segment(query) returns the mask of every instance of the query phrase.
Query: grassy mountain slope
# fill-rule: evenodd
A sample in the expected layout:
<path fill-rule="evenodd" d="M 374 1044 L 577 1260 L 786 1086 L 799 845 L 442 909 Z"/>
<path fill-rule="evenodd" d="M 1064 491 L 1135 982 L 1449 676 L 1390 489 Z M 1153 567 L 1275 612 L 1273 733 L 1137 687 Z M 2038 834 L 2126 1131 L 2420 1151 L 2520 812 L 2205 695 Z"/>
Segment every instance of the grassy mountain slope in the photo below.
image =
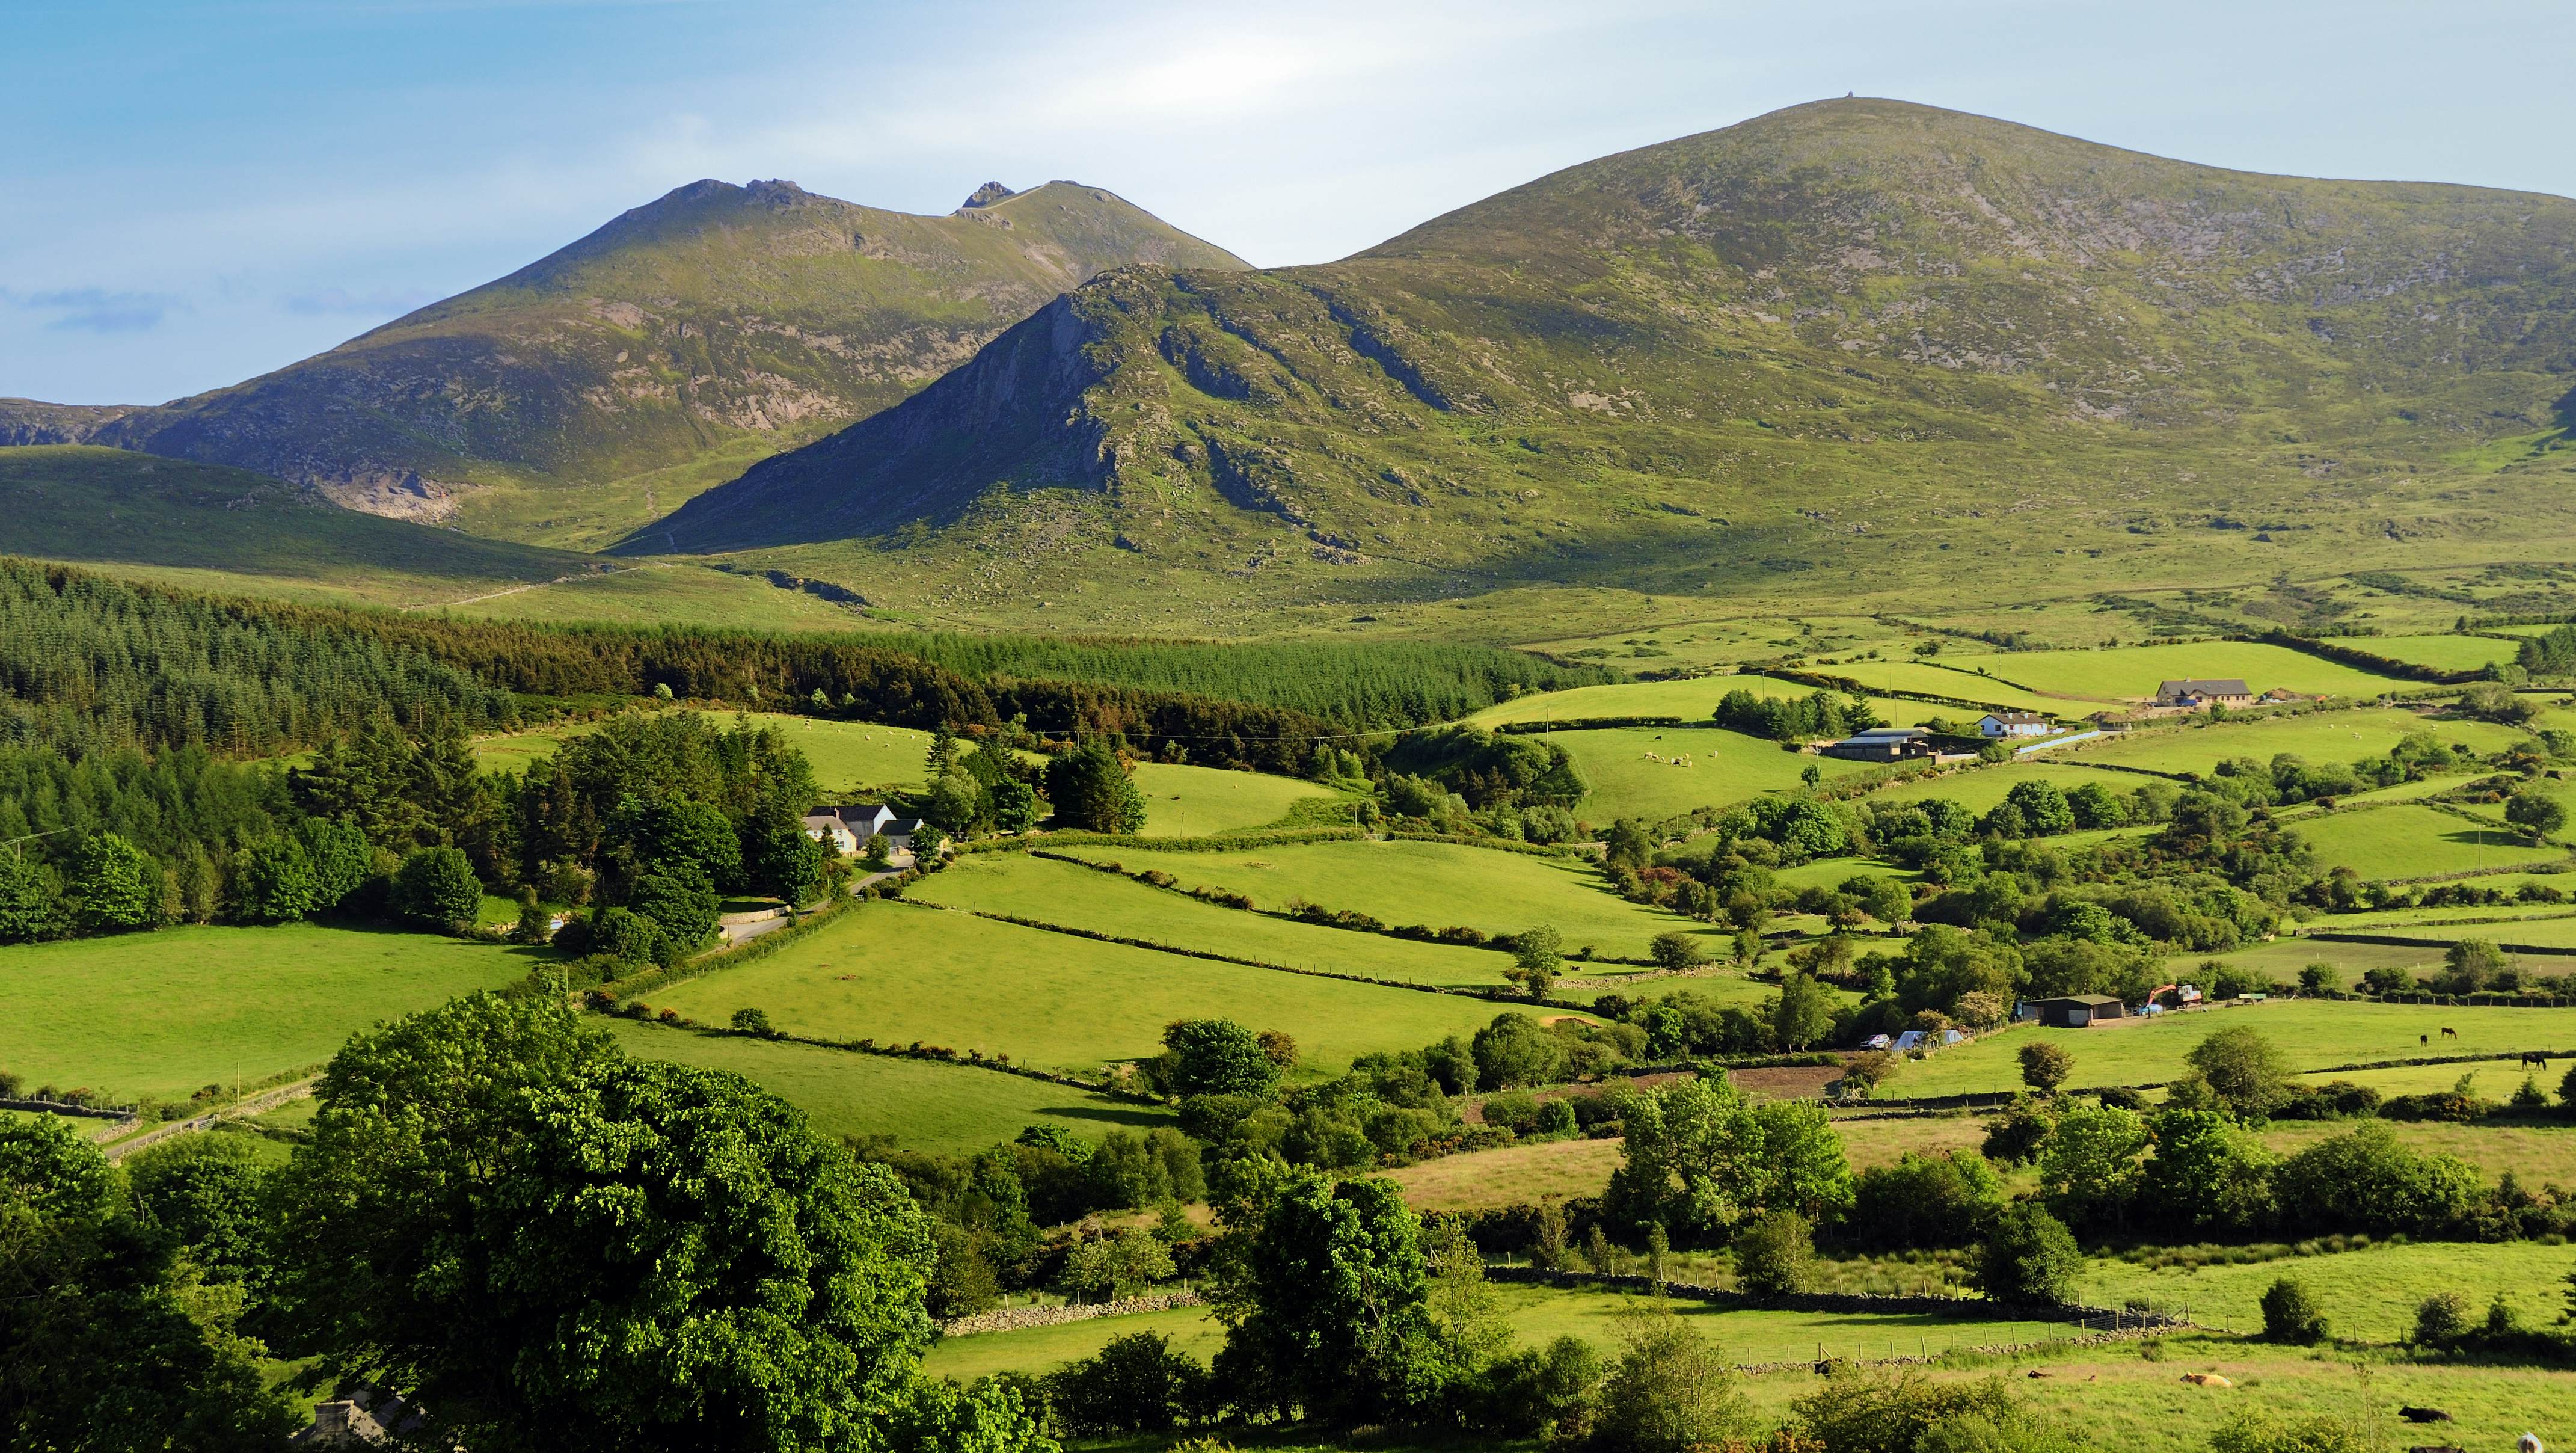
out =
<path fill-rule="evenodd" d="M 2564 429 L 2576 363 L 2576 202 L 2440 185 L 2318 181 L 2218 171 L 1904 102 L 1817 103 L 1576 167 L 1468 207 L 1338 264 L 1257 272 L 1116 271 L 1052 304 L 914 398 L 699 497 L 621 548 L 746 551 L 813 576 L 869 579 L 872 597 L 967 621 L 1071 620 L 1126 629 L 1257 629 L 1300 600 L 1394 609 L 1538 584 L 1696 596 L 1976 600 L 2552 554 L 2576 530 Z"/>
<path fill-rule="evenodd" d="M 426 308 L 277 373 L 161 408 L 101 411 L 0 405 L 0 438 L 16 427 L 16 442 L 94 442 L 245 468 L 317 488 L 337 502 L 375 513 L 460 523 L 478 533 L 574 546 L 610 540 L 773 451 L 815 438 L 904 397 L 1055 296 L 1108 268 L 1134 263 L 1221 269 L 1243 264 L 1104 191 L 1061 181 L 934 218 L 884 211 L 808 194 L 789 182 L 687 185 L 512 275 Z"/>
<path fill-rule="evenodd" d="M 457 532 L 339 509 L 309 491 L 246 471 L 96 446 L 0 447 L 0 554 L 84 562 L 131 574 L 189 578 L 189 572 L 216 572 L 258 591 L 264 582 L 290 583 L 290 595 L 318 586 L 322 593 L 398 603 L 442 599 L 602 570 L 608 566 L 594 557 L 475 538 Z"/>

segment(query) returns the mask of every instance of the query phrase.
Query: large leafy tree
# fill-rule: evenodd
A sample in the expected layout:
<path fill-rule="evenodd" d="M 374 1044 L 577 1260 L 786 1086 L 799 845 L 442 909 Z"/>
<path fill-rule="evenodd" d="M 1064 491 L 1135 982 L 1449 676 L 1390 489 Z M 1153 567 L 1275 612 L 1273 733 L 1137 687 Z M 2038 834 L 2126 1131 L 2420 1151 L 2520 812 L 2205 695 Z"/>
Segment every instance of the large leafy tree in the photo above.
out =
<path fill-rule="evenodd" d="M 264 1387 L 256 1359 L 260 1349 L 230 1333 L 230 1303 L 193 1287 L 179 1274 L 173 1237 L 126 1212 L 112 1193 L 113 1177 L 100 1152 L 51 1118 L 0 1121 L 0 1445 L 15 1449 L 76 1449 L 110 1453 L 178 1448 L 213 1453 L 265 1453 L 280 1446 L 296 1420 L 284 1402 Z"/>
<path fill-rule="evenodd" d="M 1605 1199 L 1610 1213 L 1621 1220 L 1704 1236 L 1723 1233 L 1765 1210 L 1793 1210 L 1814 1220 L 1830 1218 L 1852 1204 L 1851 1174 L 1839 1140 L 1820 1107 L 1787 1101 L 1753 1102 L 1720 1074 L 1713 1073 L 1627 1097 L 1622 1165 L 1613 1174 Z"/>
<path fill-rule="evenodd" d="M 310 858 L 299 837 L 281 834 L 249 846 L 235 856 L 232 875 L 235 914 L 254 923 L 280 923 L 305 917 L 321 906 L 319 884 Z"/>
<path fill-rule="evenodd" d="M 93 932 L 155 927 L 160 921 L 161 877 L 151 858 L 127 839 L 114 833 L 96 833 L 87 838 L 77 851 L 71 889 L 74 916 L 83 929 Z"/>
<path fill-rule="evenodd" d="M 65 927 L 66 917 L 53 871 L 40 859 L 9 850 L 0 850 L 0 943 L 30 942 L 53 936 Z"/>
<path fill-rule="evenodd" d="M 312 1140 L 279 1175 L 284 1234 L 296 1249 L 280 1290 L 316 1333 L 330 1371 L 413 1389 L 449 1431 L 479 1450 L 863 1448 L 904 1392 L 930 1328 L 922 1303 L 931 1252 L 927 1223 L 886 1170 L 862 1166 L 813 1134 L 793 1108 L 731 1074 L 626 1059 L 560 1004 L 475 995 L 353 1040 L 324 1073 Z"/>
<path fill-rule="evenodd" d="M 1279 1071 L 1251 1030 L 1228 1019 L 1178 1020 L 1166 1026 L 1163 1036 L 1162 1078 L 1173 1093 L 1185 1097 L 1199 1095 L 1268 1095 L 1276 1085 Z"/>
<path fill-rule="evenodd" d="M 2244 1119 L 2262 1119 L 2288 1098 L 2289 1064 L 2281 1052 L 2263 1033 L 2249 1026 L 2235 1026 L 2210 1033 L 2186 1057 L 2220 1102 L 2232 1113 Z"/>
<path fill-rule="evenodd" d="M 1393 1183 L 1380 1179 L 1333 1182 L 1311 1174 L 1296 1177 L 1272 1194 L 1258 1229 L 1217 1298 L 1230 1335 L 1217 1363 L 1218 1374 L 1276 1387 L 1311 1418 L 1337 1425 L 1409 1419 L 1431 1409 L 1457 1372 L 1431 1311 L 1420 1224 Z"/>
<path fill-rule="evenodd" d="M 423 922 L 441 925 L 474 922 L 479 912 L 483 889 L 463 851 L 451 847 L 434 847 L 417 850 L 404 859 L 393 881 L 393 902 L 398 912 Z"/>
<path fill-rule="evenodd" d="M 1059 826 L 1108 833 L 1132 833 L 1142 828 L 1145 817 L 1143 801 L 1117 751 L 1106 741 L 1091 737 L 1051 762 L 1047 772 L 1048 793 Z"/>

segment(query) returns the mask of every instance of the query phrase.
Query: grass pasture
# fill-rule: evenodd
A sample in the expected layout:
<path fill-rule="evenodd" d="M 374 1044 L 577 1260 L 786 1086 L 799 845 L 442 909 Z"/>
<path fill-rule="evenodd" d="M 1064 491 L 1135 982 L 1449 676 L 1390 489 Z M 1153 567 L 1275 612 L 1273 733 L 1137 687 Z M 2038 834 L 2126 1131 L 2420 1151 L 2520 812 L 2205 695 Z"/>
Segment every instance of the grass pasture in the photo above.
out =
<path fill-rule="evenodd" d="M 2079 746 L 2067 760 L 2105 762 L 2171 773 L 2208 773 L 2223 759 L 2246 756 L 2267 763 L 2277 754 L 2290 753 L 2314 762 L 2350 762 L 2385 754 L 2410 732 L 2429 732 L 2446 743 L 2464 743 L 2479 753 L 2495 751 L 2520 739 L 2523 733 L 2488 722 L 2433 717 L 2400 708 L 2359 708 L 2254 719 L 2203 720 L 2192 726 L 2148 728 Z"/>
<path fill-rule="evenodd" d="M 1667 715 L 1688 723 L 1707 723 L 1720 699 L 1738 689 L 1766 698 L 1805 697 L 1815 688 L 1755 675 L 1715 675 L 1674 680 L 1627 682 L 1529 694 L 1485 708 L 1465 718 L 1468 723 L 1489 729 L 1508 723 Z M 1964 708 L 1890 698 L 1866 697 L 1875 712 L 1893 724 L 1910 725 L 1938 716 L 1959 717 Z"/>
<path fill-rule="evenodd" d="M 2069 701 L 2027 690 L 1979 673 L 1975 667 L 2003 658 L 1969 656 L 1954 666 L 1909 660 L 1846 661 L 1814 667 L 1816 671 L 1857 681 L 1873 692 L 1902 691 L 1954 698 L 1993 707 L 2049 713 L 2067 711 Z M 1946 714 L 1956 720 L 1963 713 L 1959 708 L 1947 709 Z"/>
<path fill-rule="evenodd" d="M 1418 1211 L 1489 1209 L 1600 1194 L 1620 1160 L 1623 1142 L 1614 1138 L 1530 1142 L 1446 1157 L 1384 1172 L 1404 1189 L 1408 1203 Z M 1987 1122 L 1965 1114 L 1883 1119 L 1839 1119 L 1834 1123 L 1854 1170 L 1893 1162 L 1906 1152 L 1938 1153 L 1982 1145 Z M 1888 1093 L 1903 1094 L 1901 1073 Z"/>
<path fill-rule="evenodd" d="M 2526 1241 L 2497 1244 L 2426 1242 L 2374 1245 L 2361 1250 L 2236 1265 L 2154 1269 L 2106 1258 L 2092 1260 L 2078 1294 L 2092 1304 L 2117 1306 L 2132 1298 L 2151 1298 L 2158 1308 L 2188 1302 L 2192 1321 L 2242 1332 L 2261 1328 L 2260 1296 L 2278 1277 L 2295 1276 L 2317 1296 L 2337 1337 L 2392 1343 L 2412 1331 L 2416 1307 L 2427 1297 L 2445 1291 L 2460 1291 L 2481 1313 L 2490 1299 L 2501 1294 L 2527 1324 L 2546 1325 L 2561 1311 L 2565 1274 L 2576 1256 L 2567 1248 Z"/>
<path fill-rule="evenodd" d="M 1937 798 L 1947 799 L 1980 814 L 2001 803 L 2017 783 L 2034 780 L 2051 782 L 2066 792 L 2092 782 L 2115 794 L 2124 796 L 2156 780 L 2138 774 L 2089 768 L 2073 758 L 2028 759 L 1945 772 L 1937 776 L 1909 780 L 1879 790 L 1873 797 L 1893 801 L 1919 801 Z"/>
<path fill-rule="evenodd" d="M 2209 1034 L 2226 1027 L 2252 1026 L 2274 1042 L 2298 1071 L 2409 1058 L 2429 1052 L 2418 1045 L 2418 1035 L 2435 1034 L 2439 1053 L 2504 1053 L 2527 1049 L 2576 1049 L 2576 1010 L 2452 1005 L 2398 1005 L 2318 1000 L 2279 1000 L 2178 1014 L 2080 1031 L 2025 1026 L 1992 1033 L 1903 1068 L 1884 1093 L 1904 1097 L 2017 1089 L 2019 1048 L 2037 1038 L 2058 1044 L 2074 1056 L 2072 1088 L 2167 1082 L 2185 1073 L 2187 1053 Z M 2459 1040 L 2440 1041 L 2437 1031 L 2446 1025 L 2460 1030 Z"/>
<path fill-rule="evenodd" d="M 1258 773 L 1148 762 L 1137 764 L 1133 780 L 1148 809 L 1143 836 L 1203 836 L 1250 830 L 1281 822 L 1299 803 L 1328 799 L 1335 795 L 1330 789 L 1293 778 Z"/>
<path fill-rule="evenodd" d="M 2320 868 L 2349 867 L 2366 879 L 2419 878 L 2559 861 L 2567 857 L 2564 848 L 2529 845 L 2504 827 L 2485 827 L 2428 805 L 2402 805 L 2308 816 L 2296 821 L 2295 832 L 2314 848 Z"/>
<path fill-rule="evenodd" d="M 2518 643 L 2484 636 L 2443 635 L 2381 636 L 2364 638 L 2344 643 L 2369 653 L 2438 669 L 2472 671 L 2516 658 Z"/>
<path fill-rule="evenodd" d="M 2152 699 L 2161 680 L 2179 678 L 2241 678 L 2257 694 L 2276 688 L 2310 694 L 2368 696 L 2421 685 L 2363 671 L 2281 647 L 2254 642 L 2219 642 L 2132 645 L 2084 650 L 2017 652 L 1978 660 L 1994 678 L 2039 693 L 2097 703 Z"/>
<path fill-rule="evenodd" d="M 200 927 L 0 948 L 0 1064 L 38 1084 L 88 1088 L 117 1097 L 183 1098 L 208 1083 L 251 1082 L 325 1061 L 351 1033 L 475 990 L 505 986 L 551 955 L 430 935 L 293 924 L 262 928 Z"/>
<path fill-rule="evenodd" d="M 1498 1007 L 1485 1001 L 1249 968 L 1081 939 L 927 907 L 891 903 L 871 906 L 764 959 L 690 980 L 653 994 L 650 1001 L 703 1023 L 722 1024 L 740 1007 L 761 1007 L 782 1032 L 819 1039 L 934 1044 L 1040 1066 L 1086 1069 L 1156 1053 L 1163 1026 L 1177 1018 L 1224 1017 L 1294 1035 L 1309 1066 L 1336 1071 L 1360 1053 L 1417 1047 L 1488 1023 Z"/>
<path fill-rule="evenodd" d="M 1779 744 L 1711 726 L 1614 728 L 1549 732 L 1539 739 L 1566 749 L 1591 787 L 1579 811 L 1595 823 L 1625 815 L 1655 820 L 1684 813 L 1698 807 L 1725 805 L 1771 791 L 1797 788 L 1804 768 L 1818 765 L 1828 780 L 1867 770 L 1867 764 L 1784 751 Z"/>
<path fill-rule="evenodd" d="M 1053 1124 L 1093 1139 L 1113 1129 L 1141 1129 L 1171 1123 L 1167 1114 L 1082 1090 L 994 1071 L 687 1030 L 620 1019 L 608 1023 L 622 1047 L 635 1056 L 739 1073 L 799 1107 L 817 1130 L 832 1137 L 889 1137 L 903 1149 L 946 1154 L 971 1153 L 1012 1138 L 1030 1124 Z"/>
<path fill-rule="evenodd" d="M 1734 1364 L 1756 1364 L 1813 1359 L 1820 1344 L 1830 1356 L 1883 1358 L 1955 1347 L 2041 1343 L 2066 1334 L 2061 1324 L 1940 1317 L 1926 1314 L 1793 1312 L 1767 1309 L 1732 1309 L 1677 1297 L 1670 1305 Z M 1031 1330 L 981 1334 L 940 1341 L 923 1360 L 925 1372 L 963 1378 L 1010 1370 L 1037 1373 L 1093 1354 L 1113 1338 L 1137 1332 L 1161 1332 L 1176 1346 L 1204 1359 L 1223 1344 L 1223 1330 L 1203 1308 L 1123 1317 L 1109 1317 Z M 1493 1289 L 1500 1310 L 1523 1345 L 1539 1345 L 1568 1334 L 1591 1342 L 1607 1354 L 1615 1352 L 1614 1315 L 1632 1299 L 1623 1293 L 1497 1284 Z"/>
<path fill-rule="evenodd" d="M 1511 957 L 1492 950 L 1425 943 L 1280 919 L 1210 904 L 1075 864 L 1020 854 L 972 855 L 913 887 L 911 896 L 922 901 L 1000 913 L 1092 931 L 1307 969 L 1445 986 L 1500 986 Z"/>
<path fill-rule="evenodd" d="M 1223 852 L 1159 852 L 1146 848 L 1084 846 L 1068 854 L 1094 861 L 1117 861 L 1131 871 L 1152 867 L 1171 873 L 1183 887 L 1215 886 L 1244 894 L 1262 908 L 1276 909 L 1299 897 L 1331 908 L 1363 911 L 1389 924 L 1465 925 L 1500 935 L 1545 922 L 1558 927 L 1569 952 L 1590 945 L 1607 955 L 1642 958 L 1653 935 L 1675 929 L 1707 935 L 1714 950 L 1718 931 L 1696 920 L 1622 900 L 1609 891 L 1595 868 L 1574 859 L 1505 852 L 1447 843 L 1338 841 Z"/>
<path fill-rule="evenodd" d="M 927 732 L 872 723 L 836 721 L 779 713 L 747 713 L 745 720 L 775 729 L 811 762 L 818 786 L 828 793 L 842 793 L 869 787 L 919 787 L 926 783 Z M 585 722 L 480 738 L 473 744 L 478 762 L 486 771 L 522 770 L 533 760 L 553 755 L 566 740 L 598 730 L 602 723 Z M 718 714 L 722 724 L 730 726 L 734 714 Z"/>

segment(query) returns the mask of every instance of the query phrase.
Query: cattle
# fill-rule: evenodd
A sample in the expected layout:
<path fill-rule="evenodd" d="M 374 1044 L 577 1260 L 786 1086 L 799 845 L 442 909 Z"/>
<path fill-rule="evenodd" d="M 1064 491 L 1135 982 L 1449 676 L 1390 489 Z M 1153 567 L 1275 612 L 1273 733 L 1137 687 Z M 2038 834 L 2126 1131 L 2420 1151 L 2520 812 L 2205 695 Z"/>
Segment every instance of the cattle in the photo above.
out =
<path fill-rule="evenodd" d="M 2426 1034 L 2419 1034 L 2419 1047 L 2424 1047 L 2429 1048 L 2430 1042 L 2430 1036 Z"/>

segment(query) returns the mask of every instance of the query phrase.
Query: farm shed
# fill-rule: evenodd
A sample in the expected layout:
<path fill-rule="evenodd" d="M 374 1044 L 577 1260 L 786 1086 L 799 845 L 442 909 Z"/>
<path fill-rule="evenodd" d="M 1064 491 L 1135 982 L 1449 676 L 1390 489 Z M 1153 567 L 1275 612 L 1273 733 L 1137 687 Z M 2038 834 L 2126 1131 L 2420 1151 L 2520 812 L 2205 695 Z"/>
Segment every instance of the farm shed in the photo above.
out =
<path fill-rule="evenodd" d="M 1930 756 L 1934 750 L 1930 732 L 1920 727 L 1882 727 L 1866 730 L 1848 738 L 1826 744 L 1819 749 L 1822 754 L 1839 758 L 1868 761 L 1889 761 Z"/>
<path fill-rule="evenodd" d="M 2123 1018 L 2126 1012 L 2123 1002 L 2117 997 L 2097 995 L 2069 995 L 2026 1001 L 2024 1010 L 2046 1027 L 2083 1028 L 2099 1021 Z"/>

